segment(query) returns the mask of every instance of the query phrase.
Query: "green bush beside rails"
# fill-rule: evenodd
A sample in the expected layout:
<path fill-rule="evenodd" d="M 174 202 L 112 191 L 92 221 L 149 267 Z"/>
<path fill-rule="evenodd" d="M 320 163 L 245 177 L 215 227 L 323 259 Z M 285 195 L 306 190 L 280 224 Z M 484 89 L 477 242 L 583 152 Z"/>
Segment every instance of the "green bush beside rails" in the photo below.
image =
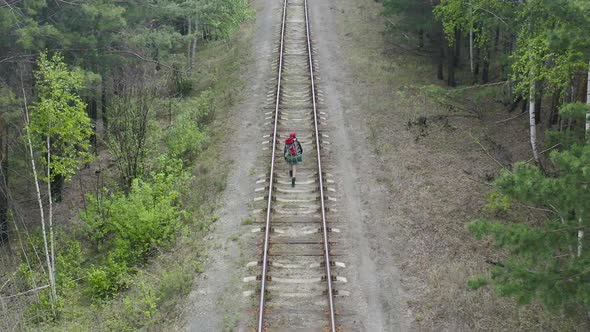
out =
<path fill-rule="evenodd" d="M 178 231 L 182 225 L 182 220 L 185 213 L 179 205 L 181 184 L 189 178 L 182 168 L 182 164 L 180 160 L 162 156 L 158 162 L 157 169 L 148 180 L 134 179 L 129 194 L 117 193 L 95 197 L 88 197 L 89 202 L 87 210 L 81 214 L 86 224 L 89 237 L 95 242 L 98 253 L 104 255 L 103 262 L 96 267 L 92 267 L 88 273 L 88 280 L 93 298 L 102 299 L 108 298 L 125 287 L 124 276 L 130 273 L 132 267 L 146 263 L 147 259 L 159 248 L 168 246 L 175 238 Z"/>

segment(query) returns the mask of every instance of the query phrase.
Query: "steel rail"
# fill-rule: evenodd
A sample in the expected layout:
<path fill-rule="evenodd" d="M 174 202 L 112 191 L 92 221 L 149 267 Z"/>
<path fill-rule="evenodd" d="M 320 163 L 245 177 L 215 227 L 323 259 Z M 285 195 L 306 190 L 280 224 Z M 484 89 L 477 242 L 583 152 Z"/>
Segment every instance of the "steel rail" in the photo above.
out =
<path fill-rule="evenodd" d="M 286 22 L 286 18 L 287 0 L 284 0 L 283 7 L 280 46 L 279 54 L 278 75 L 276 93 L 275 115 L 273 131 L 271 164 L 269 180 L 269 192 L 268 196 L 264 244 L 262 266 L 262 271 L 259 308 L 258 327 L 258 332 L 263 332 L 265 294 L 265 290 L 267 275 L 267 268 L 270 226 L 271 207 L 274 177 L 274 172 L 277 137 L 277 131 L 279 116 L 279 108 L 283 60 L 284 39 Z"/>
<path fill-rule="evenodd" d="M 320 195 L 322 224 L 323 233 L 326 271 L 326 277 L 328 284 L 329 307 L 330 323 L 330 327 L 332 332 L 336 331 L 334 312 L 333 294 L 330 261 L 328 235 L 328 230 L 326 222 L 325 207 L 325 201 L 323 185 L 323 179 L 320 148 L 320 140 L 318 126 L 318 118 L 316 101 L 316 97 L 314 77 L 314 71 L 312 53 L 308 11 L 307 0 L 304 0 L 304 5 L 306 29 L 307 43 L 311 84 L 312 100 L 313 104 L 314 124 L 316 143 L 318 170 Z"/>
<path fill-rule="evenodd" d="M 329 252 L 328 229 L 326 221 L 325 202 L 321 161 L 320 139 L 319 135 L 317 106 L 312 53 L 309 23 L 307 0 L 304 0 L 305 21 L 308 56 L 310 73 L 311 87 L 314 121 L 314 130 L 316 141 L 316 149 L 318 164 L 318 171 L 320 194 L 320 203 L 324 244 L 324 251 L 326 270 L 326 278 L 328 285 L 330 328 L 332 332 L 336 332 L 334 308 L 330 258 Z M 270 230 L 270 222 L 275 163 L 277 140 L 277 131 L 279 115 L 280 97 L 283 62 L 284 39 L 285 35 L 286 20 L 287 0 L 283 0 L 283 8 L 280 45 L 279 55 L 278 78 L 276 92 L 275 117 L 274 122 L 272 144 L 272 152 L 267 209 L 263 255 L 259 310 L 258 325 L 258 332 L 262 332 L 264 327 L 264 307 L 265 301 L 264 297 L 267 278 L 268 260 L 268 253 Z"/>

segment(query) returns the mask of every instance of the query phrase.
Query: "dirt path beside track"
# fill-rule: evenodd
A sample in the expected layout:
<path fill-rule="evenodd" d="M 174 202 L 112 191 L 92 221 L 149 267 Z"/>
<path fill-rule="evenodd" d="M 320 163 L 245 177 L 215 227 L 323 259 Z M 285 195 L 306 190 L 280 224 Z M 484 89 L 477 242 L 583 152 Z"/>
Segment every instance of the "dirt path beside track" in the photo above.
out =
<path fill-rule="evenodd" d="M 336 306 L 358 318 L 352 326 L 358 331 L 549 330 L 557 329 L 559 322 L 548 317 L 535 305 L 518 308 L 512 300 L 499 298 L 489 288 L 471 292 L 466 285 L 469 276 L 487 271 L 486 259 L 499 259 L 490 243 L 477 241 L 465 228 L 465 223 L 482 214 L 489 183 L 499 172 L 499 167 L 474 140 L 474 136 L 494 154 L 508 163 L 529 157 L 526 133 L 519 121 L 495 123 L 507 117 L 502 109 L 489 109 L 481 118 L 452 114 L 428 101 L 416 91 L 421 87 L 438 83 L 433 79 L 436 67 L 427 58 L 392 52 L 383 34 L 385 23 L 380 15 L 381 5 L 373 0 L 309 0 L 312 40 L 318 67 L 317 73 L 322 103 L 325 107 L 332 151 L 330 161 L 338 191 L 340 213 L 347 240 L 346 267 L 350 296 L 336 298 Z M 243 78 L 248 84 L 230 122 L 242 142 L 238 150 L 230 144 L 227 155 L 234 160 L 216 227 L 209 238 L 210 256 L 204 272 L 196 281 L 186 309 L 187 329 L 191 331 L 231 330 L 239 326 L 252 326 L 253 297 L 243 297 L 242 278 L 249 274 L 244 265 L 259 255 L 255 237 L 239 226 L 250 222 L 256 180 L 267 171 L 260 144 L 264 129 L 262 112 L 274 73 L 272 64 L 280 15 L 281 1 L 255 0 L 256 19 L 251 32 L 252 61 L 245 64 Z M 428 119 L 428 127 L 421 130 L 408 125 L 420 117 Z"/>
<path fill-rule="evenodd" d="M 196 278 L 194 289 L 189 296 L 184 312 L 186 322 L 185 327 L 188 331 L 215 331 L 230 330 L 237 325 L 242 307 L 241 280 L 244 273 L 243 255 L 239 232 L 241 223 L 249 217 L 250 213 L 248 205 L 252 200 L 255 186 L 251 173 L 261 152 L 259 143 L 262 124 L 260 120 L 260 111 L 266 97 L 267 85 L 273 74 L 271 66 L 276 28 L 279 20 L 280 2 L 263 0 L 256 0 L 251 3 L 256 11 L 256 21 L 243 29 L 241 35 L 250 41 L 250 56 L 241 65 L 241 78 L 246 86 L 230 115 L 228 129 L 232 131 L 227 135 L 228 143 L 224 154 L 232 163 L 219 211 L 219 218 L 215 223 L 214 229 L 207 238 L 208 258 L 204 267 L 205 272 Z"/>

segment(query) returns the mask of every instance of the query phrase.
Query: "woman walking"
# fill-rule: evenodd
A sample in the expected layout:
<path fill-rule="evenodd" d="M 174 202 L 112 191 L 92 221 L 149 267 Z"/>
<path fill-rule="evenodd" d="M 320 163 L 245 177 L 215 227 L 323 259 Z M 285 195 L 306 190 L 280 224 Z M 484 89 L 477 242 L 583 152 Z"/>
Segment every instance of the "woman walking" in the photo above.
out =
<path fill-rule="evenodd" d="M 296 165 L 302 164 L 302 158 L 303 150 L 301 144 L 297 138 L 295 132 L 291 132 L 289 137 L 285 141 L 284 153 L 284 157 L 287 162 L 291 167 L 289 171 L 289 175 L 291 178 L 292 187 L 296 186 L 295 185 L 296 177 Z"/>

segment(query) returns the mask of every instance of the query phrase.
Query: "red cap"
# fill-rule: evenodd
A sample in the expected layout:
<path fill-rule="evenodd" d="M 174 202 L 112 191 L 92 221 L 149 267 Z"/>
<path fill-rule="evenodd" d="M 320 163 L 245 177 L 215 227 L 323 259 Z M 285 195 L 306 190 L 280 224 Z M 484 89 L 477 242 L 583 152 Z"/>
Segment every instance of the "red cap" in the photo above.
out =
<path fill-rule="evenodd" d="M 294 138 L 292 139 L 296 138 L 296 132 L 291 132 L 290 134 L 290 138 Z"/>

